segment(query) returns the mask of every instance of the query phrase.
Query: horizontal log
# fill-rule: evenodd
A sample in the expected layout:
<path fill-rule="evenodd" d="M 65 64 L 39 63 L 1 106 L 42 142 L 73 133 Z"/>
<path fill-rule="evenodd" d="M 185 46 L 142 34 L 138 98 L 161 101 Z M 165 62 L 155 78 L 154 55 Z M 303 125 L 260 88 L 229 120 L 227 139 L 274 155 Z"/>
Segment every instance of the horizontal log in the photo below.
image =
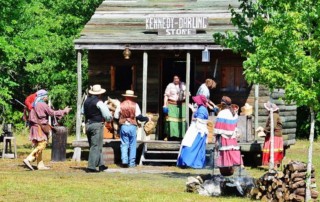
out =
<path fill-rule="evenodd" d="M 297 119 L 296 115 L 288 116 L 281 116 L 280 114 L 281 121 L 284 122 L 290 122 L 294 121 L 294 123 Z M 264 122 L 266 122 L 268 118 L 268 115 L 262 116 L 263 115 L 259 116 L 259 121 Z"/>
<path fill-rule="evenodd" d="M 295 134 L 296 132 L 296 128 L 285 128 L 287 129 L 282 129 L 282 133 L 285 134 Z"/>
<path fill-rule="evenodd" d="M 292 110 L 288 111 L 281 111 L 279 112 L 280 116 L 295 116 L 297 115 L 297 111 L 295 110 Z M 258 112 L 259 116 L 268 116 L 269 114 L 269 113 L 266 109 L 262 108 L 264 109 L 259 109 Z"/>
<path fill-rule="evenodd" d="M 296 172 L 290 174 L 290 178 L 301 178 L 305 179 L 307 174 L 307 172 L 300 172 L 296 171 Z M 311 177 L 314 178 L 315 176 L 315 172 L 312 172 Z"/>
<path fill-rule="evenodd" d="M 298 181 L 300 182 L 296 182 L 288 186 L 292 189 L 295 189 L 299 187 L 305 186 L 305 181 Z"/>
<path fill-rule="evenodd" d="M 282 122 L 283 129 L 292 128 L 296 128 L 297 127 L 297 123 L 295 122 L 284 122 L 283 124 Z"/>
<path fill-rule="evenodd" d="M 306 171 L 307 169 L 307 165 L 306 163 L 298 162 L 292 162 L 294 163 L 289 163 L 287 166 L 287 170 L 288 168 L 291 172 L 298 171 Z M 314 170 L 314 166 L 312 166 L 312 170 Z"/>
<path fill-rule="evenodd" d="M 283 134 L 283 140 L 291 140 L 296 138 L 296 134 Z"/>
<path fill-rule="evenodd" d="M 306 188 L 297 188 L 293 193 L 297 195 L 304 196 L 305 196 Z M 317 198 L 319 194 L 319 192 L 313 189 L 310 189 L 311 193 L 311 197 L 313 198 Z"/>
<path fill-rule="evenodd" d="M 299 202 L 300 202 L 304 201 L 304 197 L 299 195 L 293 194 L 294 193 L 290 194 L 289 199 L 292 200 Z"/>

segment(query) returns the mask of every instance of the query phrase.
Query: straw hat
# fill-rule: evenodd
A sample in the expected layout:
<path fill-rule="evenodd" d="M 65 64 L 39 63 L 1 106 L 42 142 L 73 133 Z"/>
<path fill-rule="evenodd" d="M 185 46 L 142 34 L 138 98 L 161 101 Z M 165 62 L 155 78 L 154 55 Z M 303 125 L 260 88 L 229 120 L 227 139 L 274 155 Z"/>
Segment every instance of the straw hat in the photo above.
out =
<path fill-rule="evenodd" d="M 252 115 L 253 111 L 253 108 L 250 104 L 246 103 L 245 104 L 242 108 L 241 106 L 241 111 L 240 115 L 246 115 L 247 116 Z"/>
<path fill-rule="evenodd" d="M 122 96 L 127 97 L 136 97 L 138 96 L 134 95 L 134 91 L 130 90 L 126 90 L 124 95 L 123 93 Z"/>
<path fill-rule="evenodd" d="M 105 89 L 101 88 L 101 85 L 97 84 L 95 85 L 93 85 L 91 89 L 89 91 L 90 94 L 95 95 L 99 95 L 104 93 L 107 91 Z"/>
<path fill-rule="evenodd" d="M 275 111 L 279 110 L 279 108 L 276 104 L 272 103 L 270 103 L 269 101 L 266 103 L 264 103 L 264 106 L 269 112 L 270 110 Z"/>

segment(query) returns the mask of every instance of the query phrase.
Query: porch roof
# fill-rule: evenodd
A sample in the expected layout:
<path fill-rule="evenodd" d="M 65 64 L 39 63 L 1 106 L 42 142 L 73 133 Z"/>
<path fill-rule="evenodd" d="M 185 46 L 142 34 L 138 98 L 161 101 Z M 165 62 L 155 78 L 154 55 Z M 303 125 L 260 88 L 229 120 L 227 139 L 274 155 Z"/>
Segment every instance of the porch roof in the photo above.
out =
<path fill-rule="evenodd" d="M 212 34 L 219 32 L 223 32 L 236 29 L 230 21 L 231 15 L 229 9 L 229 4 L 233 7 L 237 8 L 239 4 L 238 0 L 184 0 L 180 1 L 166 0 L 105 0 L 96 10 L 94 14 L 84 28 L 81 33 L 80 37 L 74 41 L 75 45 L 75 49 L 123 49 L 128 45 L 130 49 L 143 50 L 172 49 L 203 49 L 205 45 L 209 49 L 221 49 L 220 45 L 215 45 Z M 157 34 L 157 30 L 146 30 L 146 18 L 150 16 L 165 17 L 208 17 L 208 28 L 201 30 L 197 30 L 197 34 L 191 35 L 166 35 L 162 36 Z"/>

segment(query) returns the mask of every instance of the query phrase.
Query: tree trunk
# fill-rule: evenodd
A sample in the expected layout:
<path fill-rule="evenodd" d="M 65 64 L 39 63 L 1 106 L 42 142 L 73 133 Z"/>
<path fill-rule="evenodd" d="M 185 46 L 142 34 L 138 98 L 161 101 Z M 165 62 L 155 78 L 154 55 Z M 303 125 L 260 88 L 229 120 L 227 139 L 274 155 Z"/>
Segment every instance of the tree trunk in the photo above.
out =
<path fill-rule="evenodd" d="M 308 156 L 307 171 L 306 186 L 306 190 L 305 201 L 307 201 L 311 200 L 311 189 L 310 191 L 311 180 L 312 162 L 313 145 L 314 139 L 314 135 L 315 117 L 315 113 L 313 108 L 311 106 L 310 108 L 311 121 L 310 134 L 309 141 L 310 143 L 308 151 Z"/>

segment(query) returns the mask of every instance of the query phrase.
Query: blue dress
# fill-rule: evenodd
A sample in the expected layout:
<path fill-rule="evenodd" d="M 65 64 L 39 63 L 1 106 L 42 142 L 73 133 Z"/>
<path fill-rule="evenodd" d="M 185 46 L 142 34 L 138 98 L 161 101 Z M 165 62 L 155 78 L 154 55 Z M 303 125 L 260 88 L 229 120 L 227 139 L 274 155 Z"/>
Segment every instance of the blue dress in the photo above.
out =
<path fill-rule="evenodd" d="M 180 152 L 177 162 L 177 166 L 182 167 L 203 168 L 205 167 L 206 150 L 206 146 L 207 132 L 200 131 L 196 129 L 196 125 L 199 126 L 199 123 L 192 123 L 188 129 L 189 130 L 195 131 L 197 133 L 195 137 L 191 138 L 189 137 L 188 132 L 188 130 L 184 139 L 187 138 L 193 140 L 190 146 L 183 145 L 184 140 L 183 142 L 182 140 L 182 146 Z M 208 111 L 206 107 L 202 106 L 200 106 L 194 114 L 194 118 L 196 118 L 202 120 L 208 120 Z M 203 129 L 207 130 L 206 122 L 202 124 Z"/>

